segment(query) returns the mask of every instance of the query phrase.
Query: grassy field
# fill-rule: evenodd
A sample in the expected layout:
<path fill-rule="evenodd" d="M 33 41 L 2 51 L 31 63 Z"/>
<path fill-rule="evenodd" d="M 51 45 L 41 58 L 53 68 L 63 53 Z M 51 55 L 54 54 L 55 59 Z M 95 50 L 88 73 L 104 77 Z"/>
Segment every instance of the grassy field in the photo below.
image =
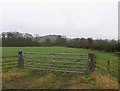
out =
<path fill-rule="evenodd" d="M 3 75 L 2 74 L 3 82 L 3 88 L 6 89 L 16 89 L 14 88 L 21 89 L 63 89 L 105 89 L 118 89 L 117 75 L 118 73 L 118 56 L 113 53 L 109 53 L 101 51 L 99 51 L 84 49 L 71 48 L 63 47 L 3 47 L 2 49 L 2 53 L 3 61 L 2 59 Z M 19 69 L 17 66 L 18 58 L 17 58 L 19 49 L 20 50 L 22 50 L 24 52 L 41 52 L 46 54 L 53 53 L 72 53 L 83 54 L 94 53 L 96 57 L 96 66 L 99 68 L 96 68 L 94 72 L 90 74 L 79 74 L 75 73 L 57 72 L 53 72 L 34 70 L 29 69 L 23 68 L 25 69 Z M 107 63 L 108 59 L 110 62 L 110 68 L 108 71 Z M 78 57 L 71 55 L 73 56 L 67 56 L 70 58 L 76 58 Z M 32 57 L 29 59 L 33 60 L 32 55 L 28 55 L 28 57 Z M 10 57 L 13 56 L 15 57 Z"/>

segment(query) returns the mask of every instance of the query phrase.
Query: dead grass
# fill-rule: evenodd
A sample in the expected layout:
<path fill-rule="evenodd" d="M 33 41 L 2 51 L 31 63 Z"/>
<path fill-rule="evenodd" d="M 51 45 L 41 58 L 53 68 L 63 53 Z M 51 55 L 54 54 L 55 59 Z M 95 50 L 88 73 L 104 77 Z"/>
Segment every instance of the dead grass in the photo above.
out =
<path fill-rule="evenodd" d="M 67 87 L 65 88 L 72 89 L 118 89 L 118 84 L 117 80 L 113 79 L 114 78 L 110 75 L 109 74 L 105 75 L 100 74 L 98 71 L 94 71 L 91 75 L 91 77 L 89 78 L 83 77 L 85 76 L 79 76 L 81 77 L 77 80 L 72 80 L 68 83 L 71 84 Z"/>
<path fill-rule="evenodd" d="M 79 80 L 72 80 L 68 83 L 71 84 L 67 87 L 65 88 L 70 89 L 90 89 L 89 82 L 90 81 L 86 80 L 88 79 L 83 76 L 79 76 L 81 77 L 77 79 Z"/>
<path fill-rule="evenodd" d="M 11 88 L 16 88 L 29 89 L 118 89 L 118 84 L 117 80 L 113 79 L 114 78 L 110 75 L 109 74 L 105 75 L 100 74 L 97 70 L 93 72 L 90 76 L 86 76 L 82 75 L 78 76 L 78 78 L 71 79 L 67 79 L 67 77 L 63 79 L 59 76 L 57 76 L 53 73 L 49 73 L 42 75 L 40 75 L 38 74 L 30 76 L 28 74 L 25 78 L 26 74 L 22 73 L 15 72 L 11 73 L 13 72 L 4 73 L 3 75 L 3 79 L 6 83 L 4 85 L 8 84 L 8 88 L 10 88 L 12 85 L 13 87 Z M 28 79 L 25 81 L 26 77 Z M 10 83 L 7 83 L 8 82 Z M 14 82 L 16 83 L 13 83 Z"/>
<path fill-rule="evenodd" d="M 109 74 L 105 76 L 101 76 L 100 80 L 99 78 L 100 81 L 98 82 L 99 86 L 103 88 L 104 89 L 118 89 L 118 82 L 112 79 L 112 78 Z"/>
<path fill-rule="evenodd" d="M 108 89 L 118 89 L 118 84 L 117 80 L 113 79 L 113 78 L 110 74 L 102 75 L 97 71 L 94 71 L 91 77 L 91 80 L 96 82 L 95 83 L 97 87 L 97 88 Z"/>
<path fill-rule="evenodd" d="M 9 73 L 3 73 L 2 79 L 6 81 L 10 81 L 23 78 L 25 76 L 23 74 L 19 73 L 13 73 L 7 74 Z"/>
<path fill-rule="evenodd" d="M 34 88 L 34 89 L 38 88 L 42 88 L 46 86 L 47 85 L 49 85 L 49 81 L 52 80 L 53 75 L 54 74 L 50 73 L 44 76 L 40 77 L 38 77 L 38 76 L 31 79 L 31 83 L 30 81 L 27 88 Z M 30 84 L 33 83 L 35 84 Z"/>

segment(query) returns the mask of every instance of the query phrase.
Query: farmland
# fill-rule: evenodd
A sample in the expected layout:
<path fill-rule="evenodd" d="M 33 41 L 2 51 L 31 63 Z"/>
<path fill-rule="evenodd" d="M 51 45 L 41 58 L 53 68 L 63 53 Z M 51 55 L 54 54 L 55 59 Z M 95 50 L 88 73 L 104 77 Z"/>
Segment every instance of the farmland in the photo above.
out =
<path fill-rule="evenodd" d="M 3 72 L 2 76 L 3 80 L 3 89 L 45 89 L 45 88 L 52 89 L 75 89 L 114 89 L 118 89 L 118 81 L 117 83 L 118 77 L 118 57 L 116 54 L 112 53 L 104 52 L 102 51 L 98 51 L 87 49 L 70 48 L 64 47 L 3 47 L 2 50 L 2 55 L 3 59 L 2 62 Z M 95 54 L 96 58 L 95 57 L 96 63 L 96 67 L 94 72 L 90 74 L 83 74 L 60 72 L 53 72 L 36 70 L 26 69 L 27 68 L 21 69 L 17 67 L 18 59 L 18 51 L 21 50 L 24 52 L 33 52 L 50 53 L 69 53 L 86 54 L 91 53 Z M 110 61 L 109 70 L 108 67 L 108 61 Z M 70 56 L 71 58 L 75 58 L 74 56 Z M 31 57 L 31 55 L 29 56 L 28 54 L 28 57 Z M 34 58 L 30 60 L 35 60 Z M 7 63 L 8 61 L 12 63 Z M 9 67 L 10 65 L 10 69 Z"/>

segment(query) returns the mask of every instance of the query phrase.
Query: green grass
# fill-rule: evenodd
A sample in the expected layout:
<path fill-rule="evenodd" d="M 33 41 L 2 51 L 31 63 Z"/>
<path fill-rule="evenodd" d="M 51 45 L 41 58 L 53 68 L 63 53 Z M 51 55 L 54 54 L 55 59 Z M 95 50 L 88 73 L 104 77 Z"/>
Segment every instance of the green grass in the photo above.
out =
<path fill-rule="evenodd" d="M 98 71 L 91 74 L 77 74 L 73 73 L 55 72 L 41 71 L 35 70 L 25 69 L 19 69 L 17 66 L 18 59 L 17 57 L 11 58 L 3 58 L 2 64 L 3 70 L 3 88 L 10 88 L 8 89 L 15 88 L 54 88 L 52 89 L 59 88 L 101 88 L 117 88 L 116 83 L 117 85 L 118 65 L 118 58 L 114 53 L 110 53 L 101 51 L 90 50 L 86 49 L 70 48 L 64 47 L 3 47 L 2 50 L 2 57 L 18 56 L 18 51 L 21 50 L 24 52 L 41 52 L 46 54 L 44 55 L 30 55 L 27 54 L 25 58 L 25 62 L 30 61 L 30 62 L 34 60 L 39 60 L 39 58 L 37 58 L 35 57 L 42 56 L 46 56 L 49 58 L 40 58 L 40 60 L 44 60 L 43 61 L 47 60 L 51 60 L 47 54 L 52 53 L 68 53 L 75 54 L 73 53 L 79 54 L 83 54 L 94 53 L 97 58 L 95 59 L 97 63 L 96 62 L 96 66 L 100 68 L 96 69 Z M 71 59 L 78 59 L 81 57 L 72 55 L 70 56 L 62 55 L 64 56 L 56 55 L 64 58 L 62 59 L 58 58 L 55 58 L 54 60 L 72 61 L 74 60 L 70 60 Z M 108 59 L 110 62 L 110 70 L 107 70 L 107 63 Z M 40 66 L 39 64 L 35 64 L 34 67 L 36 66 Z M 77 64 L 73 66 L 80 66 Z M 105 82 L 101 81 L 104 80 L 105 80 Z M 112 87 L 111 84 L 114 84 Z M 84 60 L 82 61 L 86 61 L 88 60 Z M 68 60 L 67 58 L 69 58 L 69 60 Z M 110 82 L 108 81 L 111 80 Z M 96 75 L 97 74 L 99 75 Z M 103 84 L 105 85 L 102 85 Z"/>

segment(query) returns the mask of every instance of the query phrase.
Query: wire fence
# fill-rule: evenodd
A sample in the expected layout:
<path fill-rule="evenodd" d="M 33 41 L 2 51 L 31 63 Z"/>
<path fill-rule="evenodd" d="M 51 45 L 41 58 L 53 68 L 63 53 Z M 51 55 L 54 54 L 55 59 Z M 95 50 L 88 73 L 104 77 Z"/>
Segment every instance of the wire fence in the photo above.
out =
<path fill-rule="evenodd" d="M 118 68 L 118 61 L 114 61 L 106 60 L 108 61 L 104 61 L 102 62 L 96 61 L 95 66 L 102 74 L 110 74 L 114 77 L 118 79 L 118 71 L 119 73 Z"/>
<path fill-rule="evenodd" d="M 18 67 L 18 56 L 14 55 L 16 56 L 8 56 L 2 57 L 2 62 L 1 60 L 2 64 L 1 62 L 2 66 L 3 71 L 12 69 L 13 68 L 14 68 Z"/>

